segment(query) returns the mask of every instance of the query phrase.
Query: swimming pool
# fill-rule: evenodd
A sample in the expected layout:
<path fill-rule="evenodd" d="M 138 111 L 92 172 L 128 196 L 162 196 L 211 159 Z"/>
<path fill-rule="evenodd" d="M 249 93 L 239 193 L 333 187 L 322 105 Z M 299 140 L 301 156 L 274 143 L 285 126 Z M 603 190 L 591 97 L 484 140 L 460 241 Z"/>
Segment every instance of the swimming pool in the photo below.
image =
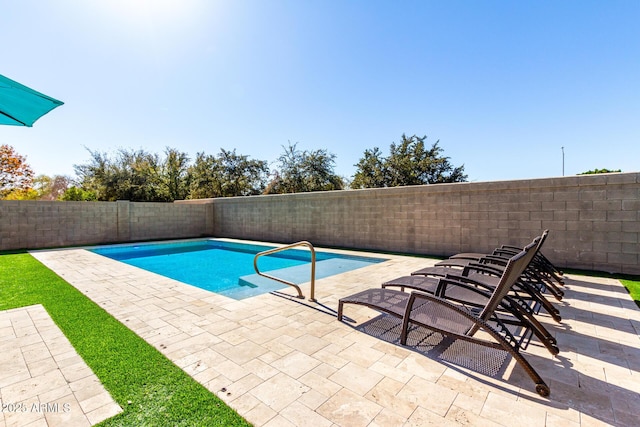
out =
<path fill-rule="evenodd" d="M 241 299 L 289 287 L 284 284 L 256 275 L 253 265 L 253 260 L 256 253 L 275 248 L 271 246 L 224 241 L 213 239 L 192 241 L 106 246 L 89 249 L 93 252 L 191 285 L 236 299 Z M 309 250 L 292 249 L 261 257 L 258 263 L 260 271 L 300 284 L 310 280 L 310 262 L 311 256 Z M 384 258 L 354 256 L 316 250 L 316 280 L 384 261 Z"/>

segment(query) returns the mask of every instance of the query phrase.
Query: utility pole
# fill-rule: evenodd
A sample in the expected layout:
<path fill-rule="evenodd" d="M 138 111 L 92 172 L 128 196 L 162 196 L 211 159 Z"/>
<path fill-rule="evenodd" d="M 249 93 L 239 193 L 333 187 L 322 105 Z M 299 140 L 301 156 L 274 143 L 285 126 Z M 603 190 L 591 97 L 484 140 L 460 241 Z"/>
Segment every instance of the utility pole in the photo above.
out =
<path fill-rule="evenodd" d="M 562 151 L 562 176 L 566 175 L 565 174 L 565 161 L 564 146 L 561 147 Z"/>

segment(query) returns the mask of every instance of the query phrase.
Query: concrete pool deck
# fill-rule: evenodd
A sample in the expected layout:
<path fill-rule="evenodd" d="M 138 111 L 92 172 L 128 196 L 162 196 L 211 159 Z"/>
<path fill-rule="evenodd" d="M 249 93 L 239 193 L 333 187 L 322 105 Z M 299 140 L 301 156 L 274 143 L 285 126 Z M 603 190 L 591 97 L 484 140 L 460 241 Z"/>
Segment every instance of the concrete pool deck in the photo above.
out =
<path fill-rule="evenodd" d="M 384 341 L 336 319 L 337 299 L 436 262 L 431 259 L 384 255 L 389 261 L 324 279 L 316 282 L 318 304 L 267 294 L 237 301 L 78 249 L 32 252 L 34 256 L 122 322 L 256 426 L 343 426 L 500 425 L 549 426 L 636 425 L 640 407 L 640 311 L 617 280 L 568 275 L 564 301 L 556 303 L 564 319 L 559 325 L 545 315 L 539 317 L 557 339 L 561 352 L 554 358 L 534 339 L 524 354 L 551 388 L 550 399 L 538 397 L 531 379 L 511 359 L 498 377 L 486 376 Z M 378 315 L 363 307 L 347 306 L 344 313 L 356 322 L 356 327 Z M 302 289 L 308 296 L 308 284 Z M 282 292 L 294 295 L 293 289 Z"/>

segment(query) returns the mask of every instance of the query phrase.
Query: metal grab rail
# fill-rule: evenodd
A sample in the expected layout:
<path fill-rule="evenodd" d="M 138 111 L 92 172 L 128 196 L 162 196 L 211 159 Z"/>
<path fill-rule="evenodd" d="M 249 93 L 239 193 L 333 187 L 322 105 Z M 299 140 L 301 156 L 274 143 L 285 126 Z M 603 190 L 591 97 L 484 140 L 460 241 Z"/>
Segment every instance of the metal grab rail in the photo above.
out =
<path fill-rule="evenodd" d="M 283 279 L 275 277 L 265 273 L 260 272 L 257 263 L 259 257 L 286 250 L 299 246 L 307 246 L 311 253 L 311 267 L 310 296 L 309 301 L 315 302 L 316 300 L 314 296 L 315 290 L 315 276 L 316 256 L 314 247 L 309 241 L 301 241 L 292 244 L 268 250 L 256 254 L 254 258 L 254 268 L 257 274 L 293 287 L 298 291 L 298 298 L 305 299 L 298 285 Z"/>

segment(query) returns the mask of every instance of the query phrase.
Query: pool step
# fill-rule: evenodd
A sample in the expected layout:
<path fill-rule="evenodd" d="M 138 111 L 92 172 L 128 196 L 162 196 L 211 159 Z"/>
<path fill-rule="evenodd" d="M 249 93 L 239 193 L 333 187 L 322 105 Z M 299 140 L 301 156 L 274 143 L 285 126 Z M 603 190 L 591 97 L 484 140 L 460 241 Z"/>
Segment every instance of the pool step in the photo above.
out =
<path fill-rule="evenodd" d="M 256 274 L 239 277 L 238 288 L 227 291 L 219 292 L 222 294 L 235 299 L 241 299 L 271 291 L 287 288 L 290 286 Z M 333 258 L 316 262 L 316 279 L 319 279 L 366 266 L 371 265 L 371 261 L 367 262 L 354 259 L 348 259 Z M 309 263 L 297 266 L 268 271 L 267 274 L 298 284 L 306 283 L 310 281 L 311 267 Z"/>

